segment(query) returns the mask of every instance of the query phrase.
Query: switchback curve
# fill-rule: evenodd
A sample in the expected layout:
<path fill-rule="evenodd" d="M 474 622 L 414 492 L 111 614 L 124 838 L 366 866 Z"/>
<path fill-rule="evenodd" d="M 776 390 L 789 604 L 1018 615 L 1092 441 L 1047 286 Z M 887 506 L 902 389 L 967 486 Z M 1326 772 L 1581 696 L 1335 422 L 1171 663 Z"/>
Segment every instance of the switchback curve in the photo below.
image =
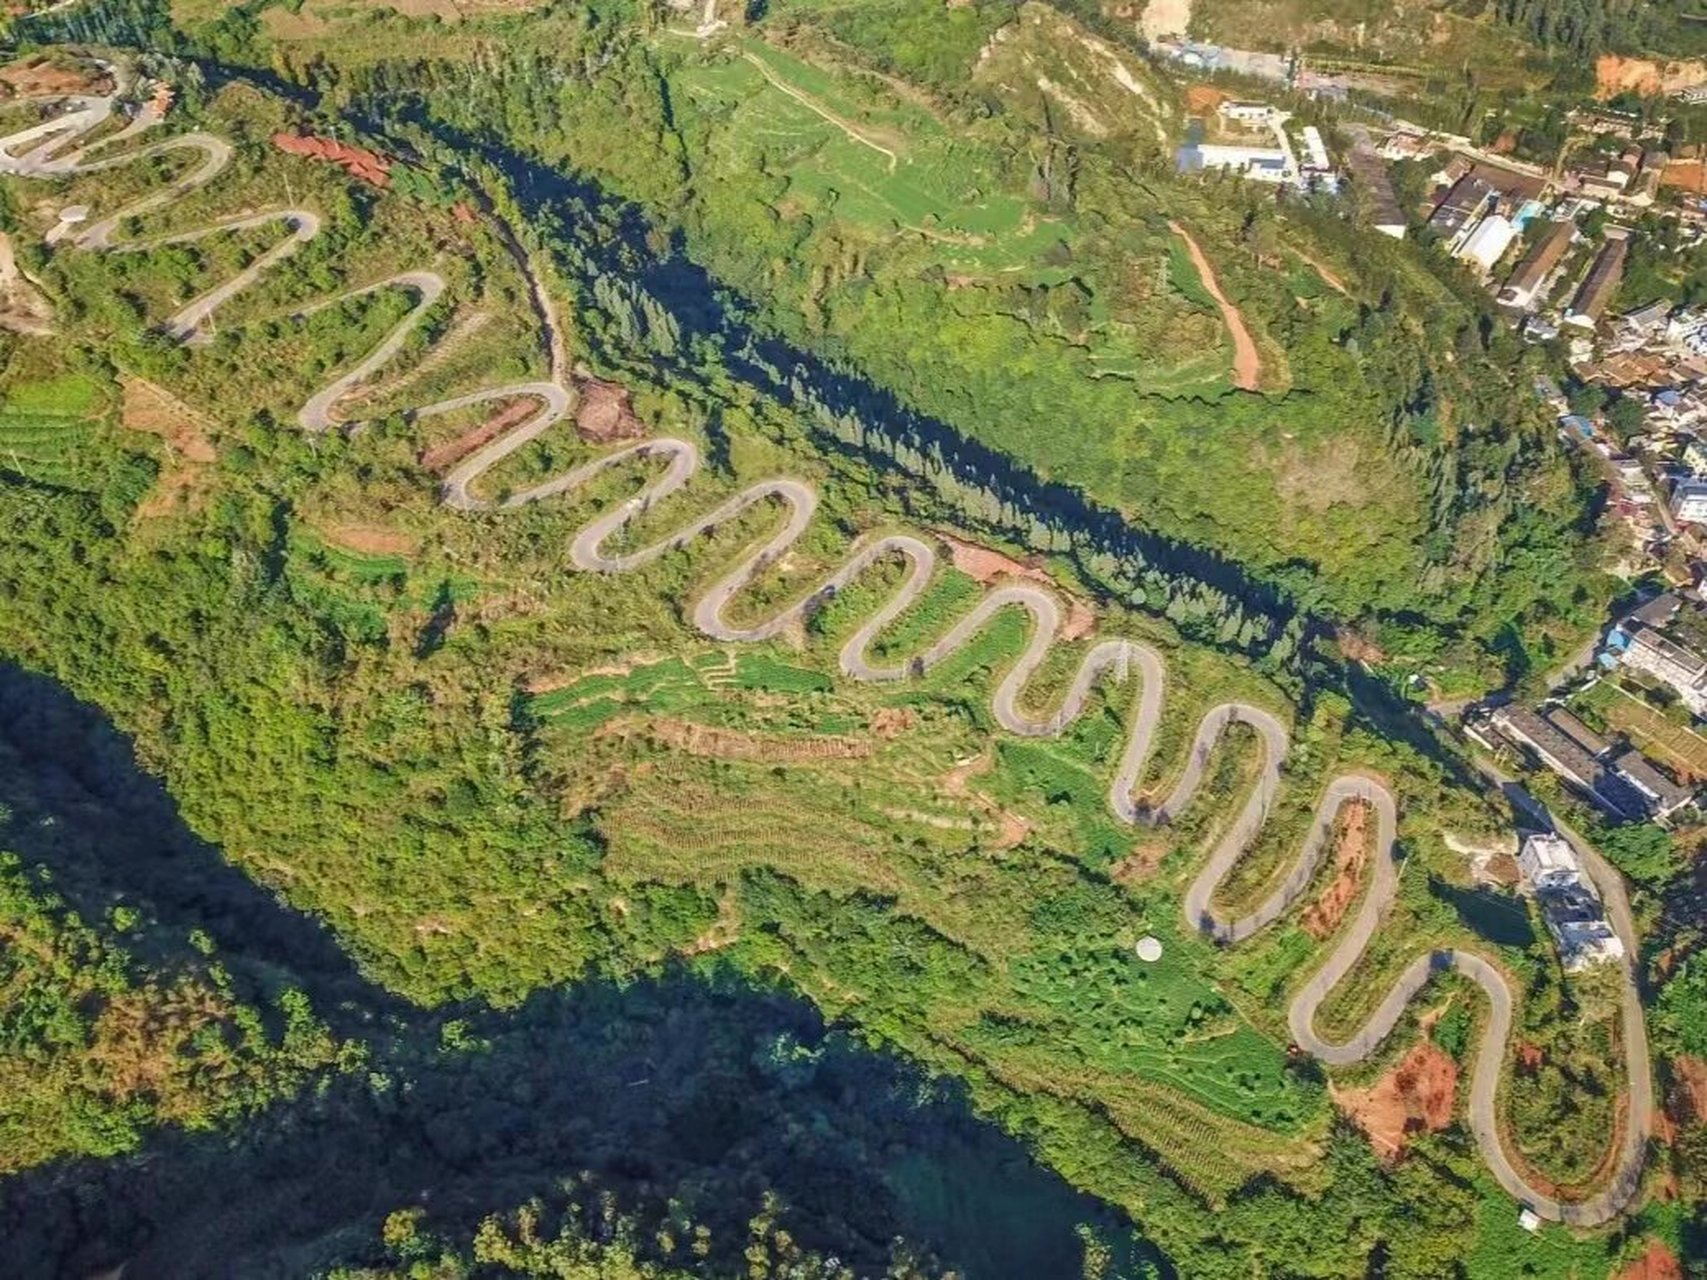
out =
<path fill-rule="evenodd" d="M 1031 621 L 1026 649 L 992 692 L 992 711 L 1003 730 L 1030 738 L 1059 735 L 1079 717 L 1098 681 L 1138 678 L 1128 737 L 1107 796 L 1110 809 L 1127 824 L 1160 824 L 1188 808 L 1203 779 L 1206 757 L 1230 725 L 1240 721 L 1256 731 L 1264 758 L 1253 790 L 1183 897 L 1185 924 L 1226 945 L 1236 945 L 1284 915 L 1308 889 L 1340 807 L 1353 801 L 1369 805 L 1377 818 L 1377 855 L 1361 908 L 1322 966 L 1295 995 L 1288 1017 L 1296 1045 L 1328 1065 L 1356 1064 L 1373 1054 L 1436 971 L 1453 967 L 1485 992 L 1491 1009 L 1476 1056 L 1468 1110 L 1472 1131 L 1491 1171 L 1506 1191 L 1545 1218 L 1589 1227 L 1607 1222 L 1628 1206 L 1638 1190 L 1652 1119 L 1652 1089 L 1643 1018 L 1631 960 L 1624 961 L 1623 1028 L 1631 1098 L 1611 1173 L 1602 1189 L 1580 1202 L 1560 1202 L 1529 1184 L 1508 1157 L 1498 1122 L 1498 1089 L 1510 1043 L 1514 997 L 1498 966 L 1471 951 L 1445 950 L 1417 956 L 1361 1029 L 1344 1042 L 1329 1041 L 1315 1031 L 1316 1011 L 1362 956 L 1397 888 L 1395 800 L 1376 778 L 1348 773 L 1331 781 L 1320 798 L 1309 834 L 1281 885 L 1248 916 L 1223 920 L 1212 907 L 1213 895 L 1262 829 L 1280 784 L 1290 738 L 1284 722 L 1266 709 L 1235 701 L 1214 707 L 1202 718 L 1186 763 L 1167 798 L 1146 811 L 1134 797 L 1148 765 L 1163 706 L 1166 665 L 1153 647 L 1129 639 L 1103 639 L 1088 650 L 1058 708 L 1040 717 L 1021 709 L 1023 691 L 1056 642 L 1063 621 L 1056 596 L 1029 582 L 995 587 L 941 637 L 907 663 L 877 666 L 868 655 L 873 640 L 923 594 L 936 568 L 937 552 L 918 536 L 892 534 L 864 541 L 813 591 L 759 623 L 740 628 L 724 617 L 729 603 L 806 532 L 816 512 L 817 492 L 803 480 L 781 477 L 759 481 L 651 546 L 618 554 L 605 550 L 614 534 L 685 487 L 699 469 L 698 451 L 689 440 L 655 439 L 625 446 L 503 501 L 508 509 L 576 490 L 609 468 L 649 459 L 667 464 L 641 494 L 593 519 L 573 538 L 569 557 L 578 570 L 609 575 L 639 569 L 756 505 L 779 502 L 788 512 L 782 527 L 701 594 L 691 611 L 694 625 L 711 639 L 738 644 L 774 637 L 881 561 L 904 560 L 909 570 L 896 591 L 862 624 L 840 652 L 841 672 L 854 681 L 893 682 L 921 674 L 965 647 L 1000 612 L 1017 608 Z M 56 118 L 0 140 L 0 173 L 44 179 L 96 172 L 174 150 L 200 151 L 204 160 L 185 175 L 64 238 L 76 249 L 124 253 L 279 221 L 289 233 L 241 272 L 188 303 L 162 326 L 181 341 L 195 341 L 212 312 L 317 233 L 321 222 L 313 210 L 276 208 L 149 240 L 115 243 L 115 231 L 127 218 L 160 210 L 210 181 L 230 163 L 230 145 L 210 134 L 188 133 L 113 154 L 110 149 L 159 123 L 149 106 L 108 136 L 72 146 L 113 120 L 116 96 L 66 98 L 67 110 Z M 473 491 L 481 475 L 562 420 L 573 405 L 573 393 L 555 381 L 487 388 L 418 408 L 413 417 L 427 417 L 488 401 L 532 396 L 541 406 L 532 417 L 470 456 L 445 476 L 440 497 L 452 509 L 481 512 L 495 505 Z M 297 415 L 300 428 L 313 436 L 334 429 L 337 402 L 391 360 L 446 286 L 440 276 L 422 269 L 359 287 L 308 309 L 391 286 L 414 294 L 412 308 L 364 358 L 311 396 Z M 1638 952 L 1622 880 L 1590 849 L 1584 857 L 1631 957 Z"/>

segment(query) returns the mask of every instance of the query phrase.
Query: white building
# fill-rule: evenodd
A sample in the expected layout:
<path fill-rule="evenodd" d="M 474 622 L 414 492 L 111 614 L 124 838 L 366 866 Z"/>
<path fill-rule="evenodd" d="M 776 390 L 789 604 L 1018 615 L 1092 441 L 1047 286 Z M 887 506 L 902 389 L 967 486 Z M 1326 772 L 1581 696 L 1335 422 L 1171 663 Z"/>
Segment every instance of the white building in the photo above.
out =
<path fill-rule="evenodd" d="M 1518 861 L 1527 883 L 1535 895 L 1545 921 L 1556 942 L 1564 968 L 1573 972 L 1625 955 L 1623 943 L 1605 918 L 1604 908 L 1574 849 L 1555 832 L 1533 834 L 1525 840 Z"/>
<path fill-rule="evenodd" d="M 1317 170 L 1326 171 L 1332 167 L 1320 130 L 1315 125 L 1305 125 L 1301 131 L 1306 153 L 1306 166 Z"/>
<path fill-rule="evenodd" d="M 1581 882 L 1582 871 L 1579 859 L 1568 843 L 1556 833 L 1549 832 L 1532 835 L 1525 840 L 1518 857 L 1519 866 L 1527 882 L 1536 889 L 1569 887 Z"/>
<path fill-rule="evenodd" d="M 1181 169 L 1188 172 L 1195 168 L 1211 168 L 1226 169 L 1252 179 L 1277 183 L 1286 181 L 1293 176 L 1286 153 L 1276 148 L 1249 147 L 1218 144 L 1199 144 L 1181 150 Z"/>
<path fill-rule="evenodd" d="M 1266 103 L 1228 100 L 1220 104 L 1219 113 L 1227 119 L 1243 123 L 1256 124 L 1267 124 L 1274 116 L 1274 109 Z"/>
<path fill-rule="evenodd" d="M 1458 257 L 1474 264 L 1485 275 L 1498 263 L 1517 236 L 1517 231 L 1510 221 L 1502 215 L 1494 214 L 1480 220 L 1457 251 Z"/>
<path fill-rule="evenodd" d="M 1679 523 L 1698 524 L 1707 523 L 1707 480 L 1692 479 L 1679 482 L 1673 489 L 1671 508 L 1674 517 Z"/>

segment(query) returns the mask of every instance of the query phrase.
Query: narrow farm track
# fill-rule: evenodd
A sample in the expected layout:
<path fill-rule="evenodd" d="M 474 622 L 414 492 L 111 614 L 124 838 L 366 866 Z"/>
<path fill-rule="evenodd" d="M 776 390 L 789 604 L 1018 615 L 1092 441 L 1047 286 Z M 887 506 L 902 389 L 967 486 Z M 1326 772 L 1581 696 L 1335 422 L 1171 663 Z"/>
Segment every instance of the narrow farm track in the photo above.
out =
<path fill-rule="evenodd" d="M 1225 945 L 1236 945 L 1276 921 L 1300 902 L 1325 852 L 1335 815 L 1346 802 L 1365 802 L 1375 813 L 1378 851 L 1362 906 L 1320 968 L 1294 997 L 1288 1020 L 1295 1044 L 1330 1066 L 1357 1063 L 1375 1052 L 1434 973 L 1452 967 L 1487 994 L 1490 1012 L 1477 1053 L 1468 1108 L 1472 1130 L 1488 1166 L 1505 1190 L 1546 1218 L 1590 1227 L 1608 1221 L 1628 1205 L 1638 1190 L 1652 1119 L 1652 1086 L 1642 1012 L 1631 963 L 1624 965 L 1623 1022 L 1630 1105 L 1606 1186 L 1580 1202 L 1559 1202 L 1529 1186 L 1501 1144 L 1497 1094 L 1509 1050 L 1515 998 L 1501 969 L 1480 954 L 1450 949 L 1418 955 L 1357 1033 L 1337 1044 L 1315 1032 L 1317 1010 L 1360 961 L 1397 890 L 1395 800 L 1380 780 L 1351 773 L 1332 780 L 1318 802 L 1310 832 L 1282 883 L 1250 915 L 1224 920 L 1213 907 L 1216 890 L 1259 835 L 1278 792 L 1290 734 L 1278 716 L 1251 704 L 1228 702 L 1205 713 L 1172 791 L 1149 809 L 1134 799 L 1151 757 L 1164 702 L 1165 666 L 1160 653 L 1136 640 L 1102 639 L 1090 647 L 1058 708 L 1043 714 L 1025 707 L 1024 690 L 1063 630 L 1057 596 L 1032 583 L 992 587 L 949 631 L 908 662 L 880 666 L 868 656 L 875 638 L 920 598 L 937 568 L 937 551 L 918 536 L 892 534 L 865 541 L 812 592 L 763 621 L 743 628 L 725 619 L 730 601 L 794 546 L 816 515 L 817 492 L 803 480 L 780 477 L 759 481 L 649 547 L 619 553 L 605 549 L 615 534 L 689 485 L 701 462 L 695 445 L 685 440 L 653 439 L 616 450 L 496 504 L 509 509 L 574 491 L 611 467 L 663 463 L 663 472 L 638 495 L 587 523 L 571 541 L 570 561 L 585 573 L 614 574 L 641 569 L 752 508 L 784 507 L 783 526 L 697 597 L 691 614 L 694 625 L 712 639 L 736 644 L 775 637 L 880 562 L 906 561 L 905 580 L 844 645 L 838 660 L 844 677 L 865 682 L 899 682 L 921 675 L 970 644 L 998 613 L 1017 608 L 1031 622 L 1026 649 L 993 690 L 991 709 L 1003 730 L 1026 738 L 1058 736 L 1079 717 L 1098 682 L 1138 680 L 1128 736 L 1106 799 L 1112 811 L 1128 824 L 1161 825 L 1187 809 L 1201 786 L 1212 750 L 1235 721 L 1253 728 L 1262 747 L 1262 766 L 1251 792 L 1183 897 L 1185 924 Z M 211 135 L 191 133 L 115 153 L 109 149 L 158 123 L 146 110 L 122 130 L 79 148 L 72 145 L 113 118 L 113 99 L 77 98 L 54 120 L 0 140 L 0 173 L 42 179 L 92 173 L 178 149 L 201 152 L 202 163 L 167 186 L 111 213 L 67 240 L 71 248 L 125 253 L 278 221 L 287 236 L 242 272 L 193 300 L 163 324 L 182 341 L 195 341 L 212 312 L 319 231 L 320 219 L 310 210 L 280 208 L 148 241 L 114 243 L 115 229 L 138 213 L 157 211 L 213 179 L 229 163 L 230 146 Z M 412 416 L 422 418 L 489 401 L 531 397 L 539 411 L 456 466 L 442 481 L 442 501 L 470 513 L 494 508 L 474 487 L 492 467 L 563 420 L 574 404 L 571 390 L 553 380 L 488 388 L 419 408 Z M 391 360 L 446 287 L 440 276 L 422 269 L 353 289 L 316 307 L 386 287 L 406 290 L 416 299 L 408 314 L 357 364 L 312 395 L 297 415 L 301 429 L 314 436 L 334 429 L 337 402 Z M 1585 860 L 1631 957 L 1639 952 L 1623 882 L 1612 868 L 1585 846 Z"/>

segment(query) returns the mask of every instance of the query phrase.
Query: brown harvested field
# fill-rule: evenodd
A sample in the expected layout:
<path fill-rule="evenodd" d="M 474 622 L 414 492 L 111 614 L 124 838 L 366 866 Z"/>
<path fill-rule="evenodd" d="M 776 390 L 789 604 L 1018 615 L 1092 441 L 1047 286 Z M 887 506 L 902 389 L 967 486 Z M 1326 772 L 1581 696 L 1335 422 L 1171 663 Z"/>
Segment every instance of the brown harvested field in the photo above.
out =
<path fill-rule="evenodd" d="M 1419 1132 L 1436 1132 L 1450 1125 L 1453 1117 L 1458 1071 L 1455 1061 L 1431 1042 L 1417 1044 L 1398 1065 L 1367 1089 L 1330 1089 L 1337 1106 L 1366 1133 L 1377 1154 L 1386 1159 L 1397 1159 L 1403 1152 L 1409 1135 Z"/>
<path fill-rule="evenodd" d="M 1006 577 L 1026 579 L 1052 588 L 1060 594 L 1061 588 L 1045 571 L 1034 565 L 1028 565 L 999 551 L 963 540 L 947 534 L 939 534 L 940 539 L 949 547 L 953 567 L 983 585 L 990 585 Z M 1088 633 L 1095 625 L 1095 615 L 1089 604 L 1076 597 L 1067 597 L 1068 611 L 1059 638 L 1068 641 L 1077 639 Z"/>
<path fill-rule="evenodd" d="M 871 754 L 871 743 L 834 736 L 790 737 L 743 732 L 666 717 L 623 717 L 606 723 L 596 732 L 596 738 L 640 739 L 696 756 L 764 763 L 798 763 L 865 758 Z"/>
<path fill-rule="evenodd" d="M 407 17 L 433 17 L 451 25 L 469 19 L 527 12 L 542 6 L 544 0 L 356 0 L 310 0 L 295 10 L 280 6 L 270 6 L 260 15 L 267 34 L 278 40 L 306 40 L 327 36 L 355 18 L 359 20 L 361 10 L 393 10 Z"/>
<path fill-rule="evenodd" d="M 361 524 L 343 524 L 317 531 L 330 544 L 359 554 L 375 556 L 410 556 L 419 548 L 419 538 L 401 531 L 380 526 Z"/>
<path fill-rule="evenodd" d="M 1206 290 L 1216 302 L 1234 345 L 1233 383 L 1239 390 L 1256 391 L 1260 389 L 1261 363 L 1257 348 L 1240 311 L 1229 301 L 1221 290 L 1212 265 L 1193 237 L 1177 222 L 1170 220 L 1169 227 L 1184 243 Z"/>
<path fill-rule="evenodd" d="M 1661 712 L 1611 682 L 1608 686 L 1613 693 L 1601 702 L 1600 708 L 1610 727 L 1627 733 L 1638 748 L 1658 757 L 1687 783 L 1707 779 L 1707 740 L 1687 727 L 1674 723 Z"/>
<path fill-rule="evenodd" d="M 1368 818 L 1369 806 L 1358 802 L 1344 806 L 1336 819 L 1334 877 L 1319 899 L 1304 912 L 1301 926 L 1317 940 L 1327 938 L 1338 927 L 1357 895 L 1369 850 Z"/>
<path fill-rule="evenodd" d="M 1694 194 L 1707 193 L 1707 163 L 1698 160 L 1686 161 L 1679 160 L 1668 163 L 1662 175 L 1661 182 L 1663 186 L 1674 186 Z"/>

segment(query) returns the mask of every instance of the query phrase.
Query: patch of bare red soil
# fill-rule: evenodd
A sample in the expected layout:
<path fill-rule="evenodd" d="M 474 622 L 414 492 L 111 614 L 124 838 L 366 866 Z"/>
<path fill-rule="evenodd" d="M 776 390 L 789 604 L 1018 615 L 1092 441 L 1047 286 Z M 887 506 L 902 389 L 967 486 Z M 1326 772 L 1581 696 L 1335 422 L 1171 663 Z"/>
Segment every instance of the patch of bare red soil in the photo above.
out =
<path fill-rule="evenodd" d="M 1677 1084 L 1677 1095 L 1682 1105 L 1679 1118 L 1687 1123 L 1707 1124 L 1707 1060 L 1689 1055 L 1681 1055 L 1672 1061 L 1672 1068 Z"/>
<path fill-rule="evenodd" d="M 630 393 L 627 388 L 619 384 L 587 377 L 579 382 L 575 419 L 577 431 L 584 440 L 595 443 L 606 443 L 644 438 L 649 432 L 632 410 Z"/>
<path fill-rule="evenodd" d="M 1643 1255 L 1616 1274 L 1615 1280 L 1684 1280 L 1684 1274 L 1680 1261 L 1663 1242 L 1651 1238 Z"/>
<path fill-rule="evenodd" d="M 1458 1074 L 1457 1064 L 1442 1049 L 1425 1041 L 1415 1046 L 1403 1060 L 1370 1088 L 1330 1090 L 1338 1107 L 1365 1132 L 1376 1152 L 1385 1159 L 1397 1159 L 1404 1151 L 1409 1134 L 1442 1130 L 1452 1122 Z"/>
<path fill-rule="evenodd" d="M 317 136 L 278 132 L 271 137 L 274 145 L 286 153 L 334 163 L 345 169 L 352 177 L 378 188 L 389 186 L 390 161 L 371 151 Z"/>
<path fill-rule="evenodd" d="M 110 92 L 113 87 L 111 78 L 96 67 L 68 67 L 59 65 L 45 56 L 35 56 L 0 69 L 0 97 L 29 97 L 79 94 L 98 95 Z"/>
<path fill-rule="evenodd" d="M 1021 562 L 996 550 L 962 540 L 943 533 L 940 538 L 950 548 L 952 566 L 983 585 L 989 585 L 1005 577 L 1015 577 L 1034 581 L 1060 591 L 1059 585 L 1041 568 Z M 1078 639 L 1089 632 L 1095 625 L 1095 613 L 1087 603 L 1075 597 L 1068 597 L 1068 614 L 1059 637 L 1069 641 Z"/>
<path fill-rule="evenodd" d="M 1335 876 L 1321 897 L 1304 912 L 1301 926 L 1319 941 L 1331 935 L 1341 922 L 1357 894 L 1368 853 L 1368 806 L 1360 802 L 1344 805 L 1335 822 Z"/>
<path fill-rule="evenodd" d="M 422 452 L 419 457 L 420 464 L 429 470 L 437 471 L 449 467 L 488 443 L 504 432 L 526 420 L 537 411 L 537 404 L 531 400 L 519 400 L 507 405 L 480 424 L 451 441 Z"/>
<path fill-rule="evenodd" d="M 1195 115 L 1207 115 L 1216 111 L 1227 98 L 1226 94 L 1211 85 L 1192 85 L 1186 91 L 1185 100 L 1188 113 Z"/>

